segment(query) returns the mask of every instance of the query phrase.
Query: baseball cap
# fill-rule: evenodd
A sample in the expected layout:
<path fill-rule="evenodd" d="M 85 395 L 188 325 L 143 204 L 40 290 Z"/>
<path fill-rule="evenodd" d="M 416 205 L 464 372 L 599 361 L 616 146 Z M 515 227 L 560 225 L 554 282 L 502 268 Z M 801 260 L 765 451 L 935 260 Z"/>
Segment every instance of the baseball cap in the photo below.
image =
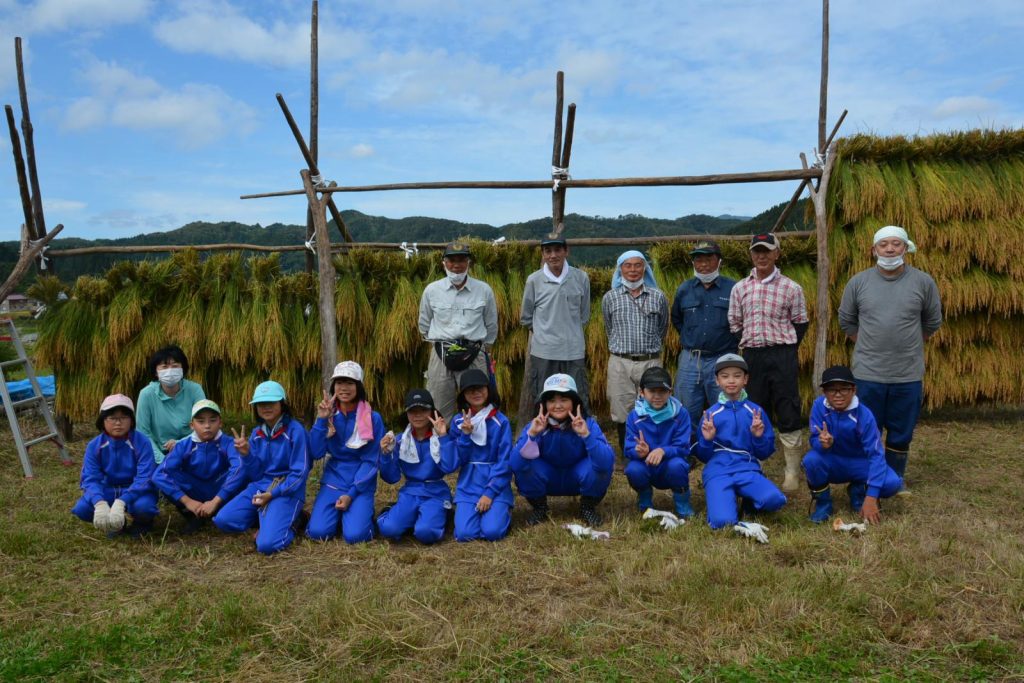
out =
<path fill-rule="evenodd" d="M 654 388 L 672 389 L 672 379 L 669 373 L 661 367 L 651 367 L 644 371 L 640 379 L 640 387 L 644 389 L 656 389 Z"/>
<path fill-rule="evenodd" d="M 566 239 L 560 235 L 550 234 L 541 239 L 540 246 L 542 247 L 552 245 L 556 245 L 567 246 Z"/>
<path fill-rule="evenodd" d="M 470 257 L 471 253 L 468 245 L 462 242 L 452 242 L 447 244 L 443 253 L 443 258 L 451 256 L 463 256 Z"/>
<path fill-rule="evenodd" d="M 710 254 L 721 255 L 721 249 L 717 242 L 710 240 L 699 240 L 689 252 L 691 256 L 705 254 Z"/>
<path fill-rule="evenodd" d="M 751 240 L 750 251 L 757 247 L 764 247 L 770 250 L 777 250 L 779 247 L 778 241 L 775 235 L 771 233 L 761 233 L 753 236 Z"/>
<path fill-rule="evenodd" d="M 101 413 L 118 407 L 125 408 L 134 414 L 135 411 L 132 399 L 125 395 L 121 394 L 115 394 L 106 397 L 102 402 L 100 408 Z"/>
<path fill-rule="evenodd" d="M 191 417 L 194 418 L 197 414 L 203 410 L 211 410 L 219 415 L 221 414 L 221 410 L 218 404 L 209 399 L 202 399 L 193 404 L 191 412 Z"/>
<path fill-rule="evenodd" d="M 577 385 L 573 377 L 567 374 L 559 373 L 550 376 L 545 380 L 539 400 L 543 400 L 546 395 L 550 393 L 564 393 L 578 398 L 578 392 Z"/>
<path fill-rule="evenodd" d="M 267 402 L 284 401 L 287 397 L 283 386 L 277 382 L 273 381 L 265 381 L 257 386 L 255 390 L 250 404 Z"/>
<path fill-rule="evenodd" d="M 728 368 L 739 368 L 748 373 L 748 367 L 744 359 L 740 355 L 730 353 L 720 356 L 715 365 L 715 372 L 716 374 L 722 370 Z"/>
<path fill-rule="evenodd" d="M 409 391 L 405 397 L 405 410 L 407 411 L 417 407 L 435 410 L 435 406 L 433 398 L 428 390 L 420 388 L 416 388 Z"/>
<path fill-rule="evenodd" d="M 459 392 L 464 392 L 470 387 L 489 386 L 490 382 L 489 378 L 485 372 L 476 368 L 472 368 L 463 372 L 459 379 Z"/>
<path fill-rule="evenodd" d="M 346 378 L 361 382 L 363 381 L 363 371 L 360 365 L 353 361 L 344 361 L 337 364 L 334 369 L 332 375 L 332 380 L 342 378 Z"/>
<path fill-rule="evenodd" d="M 825 370 L 822 375 L 821 381 L 819 386 L 824 387 L 829 384 L 834 383 L 840 383 L 857 384 L 851 370 L 847 367 L 842 365 L 836 365 Z"/>

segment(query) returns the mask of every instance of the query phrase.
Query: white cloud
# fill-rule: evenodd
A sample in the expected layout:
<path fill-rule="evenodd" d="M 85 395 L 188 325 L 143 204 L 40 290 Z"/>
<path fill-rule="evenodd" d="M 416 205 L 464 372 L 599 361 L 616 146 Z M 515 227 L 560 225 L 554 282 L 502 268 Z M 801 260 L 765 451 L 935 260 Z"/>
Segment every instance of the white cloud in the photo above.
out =
<path fill-rule="evenodd" d="M 83 130 L 100 126 L 105 123 L 138 130 L 168 130 L 178 133 L 178 145 L 188 148 L 200 147 L 219 139 L 230 132 L 246 134 L 252 130 L 255 112 L 249 105 L 232 98 L 215 85 L 188 83 L 173 89 L 161 85 L 151 78 L 139 75 L 112 62 L 96 62 L 88 67 L 83 74 L 84 80 L 94 89 L 94 94 L 74 100 L 63 116 L 62 127 L 66 130 Z"/>
<path fill-rule="evenodd" d="M 59 30 L 93 27 L 103 27 L 111 25 L 132 23 L 144 17 L 149 11 L 152 5 L 151 0 L 38 0 L 26 11 L 25 24 L 29 29 L 38 31 Z"/>
<path fill-rule="evenodd" d="M 351 147 L 349 152 L 352 157 L 357 158 L 364 158 L 374 156 L 375 151 L 372 145 L 364 143 L 360 143 Z"/>
<path fill-rule="evenodd" d="M 243 10 L 227 2 L 189 2 L 180 3 L 178 16 L 160 21 L 153 27 L 156 38 L 175 50 L 188 53 L 209 54 L 217 57 L 280 67 L 294 67 L 308 65 L 310 56 L 310 27 L 308 18 L 295 21 L 270 20 L 261 23 L 247 15 Z M 364 43 L 358 33 L 321 21 L 318 44 L 321 59 L 335 60 L 355 54 Z"/>
<path fill-rule="evenodd" d="M 979 96 L 959 96 L 955 97 L 948 97 L 938 104 L 931 112 L 931 116 L 940 120 L 952 118 L 958 118 L 987 115 L 992 113 L 998 109 L 998 105 L 995 101 Z"/>
<path fill-rule="evenodd" d="M 83 201 L 58 198 L 48 198 L 44 197 L 43 201 L 44 207 L 44 214 L 50 216 L 54 213 L 69 213 L 78 212 L 86 208 L 87 204 Z"/>

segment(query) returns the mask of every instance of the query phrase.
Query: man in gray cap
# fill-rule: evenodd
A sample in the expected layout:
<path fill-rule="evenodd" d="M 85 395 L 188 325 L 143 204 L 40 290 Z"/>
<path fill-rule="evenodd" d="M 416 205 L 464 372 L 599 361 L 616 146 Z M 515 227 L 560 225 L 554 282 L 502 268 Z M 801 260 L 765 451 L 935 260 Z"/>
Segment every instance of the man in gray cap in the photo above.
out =
<path fill-rule="evenodd" d="M 431 283 L 425 288 L 420 302 L 418 328 L 425 340 L 432 345 L 427 374 L 427 389 L 433 397 L 437 409 L 446 419 L 454 415 L 459 376 L 467 369 L 476 368 L 490 374 L 487 352 L 496 339 L 498 324 L 497 306 L 492 289 L 485 282 L 468 276 L 472 256 L 467 244 L 454 242 L 447 245 L 442 257 L 446 277 Z"/>
<path fill-rule="evenodd" d="M 720 275 L 721 249 L 715 241 L 701 240 L 696 243 L 690 253 L 693 259 L 694 277 L 683 282 L 676 291 L 672 309 L 672 324 L 679 333 L 681 348 L 674 391 L 677 398 L 687 410 L 691 420 L 691 440 L 696 441 L 699 430 L 699 420 L 705 407 L 716 403 L 720 390 L 716 382 L 715 365 L 720 356 L 727 353 L 737 353 L 739 338 L 730 331 L 728 313 L 731 291 L 736 282 L 732 278 Z"/>
<path fill-rule="evenodd" d="M 526 280 L 521 309 L 521 324 L 533 331 L 528 352 L 530 356 L 530 371 L 525 380 L 530 388 L 530 395 L 538 396 L 542 393 L 544 382 L 550 376 L 561 373 L 571 375 L 577 386 L 577 392 L 585 408 L 589 411 L 589 386 L 585 361 L 585 342 L 584 329 L 590 317 L 590 277 L 583 271 L 573 267 L 567 262 L 568 248 L 565 239 L 559 236 L 549 236 L 541 241 L 543 265 L 541 269 L 532 273 Z"/>

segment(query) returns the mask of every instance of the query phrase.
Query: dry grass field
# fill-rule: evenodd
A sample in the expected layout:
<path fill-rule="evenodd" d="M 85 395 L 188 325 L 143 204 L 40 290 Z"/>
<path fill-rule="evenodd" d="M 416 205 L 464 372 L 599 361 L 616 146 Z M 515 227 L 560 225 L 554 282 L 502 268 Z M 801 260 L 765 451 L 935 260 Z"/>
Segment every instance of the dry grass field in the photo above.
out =
<path fill-rule="evenodd" d="M 767 547 L 707 527 L 701 516 L 672 535 L 645 528 L 634 512 L 633 496 L 620 472 L 602 506 L 611 541 L 576 540 L 558 525 L 570 520 L 575 502 L 555 503 L 556 524 L 525 529 L 525 502 L 518 501 L 512 534 L 499 544 L 444 542 L 434 547 L 378 541 L 357 547 L 299 541 L 288 551 L 269 558 L 256 555 L 250 536 L 229 537 L 210 531 L 182 538 L 180 518 L 165 503 L 154 534 L 141 542 L 122 537 L 111 541 L 67 513 L 77 495 L 78 468 L 63 468 L 47 446 L 34 449 L 35 479 L 23 479 L 9 432 L 0 431 L 0 680 L 346 680 L 402 679 L 533 680 L 1019 680 L 1024 679 L 1024 469 L 1019 420 L 1000 418 L 987 421 L 930 421 L 921 426 L 909 470 L 914 497 L 884 504 L 884 524 L 861 537 L 844 536 L 806 522 L 808 495 L 801 491 L 782 513 L 762 519 L 772 529 Z M 83 432 L 71 448 L 79 460 L 89 434 Z M 844 492 L 837 491 L 837 510 L 849 519 Z M 380 486 L 380 504 L 393 499 L 393 487 Z M 768 462 L 768 473 L 778 480 L 782 462 Z M 695 486 L 695 507 L 703 511 L 703 493 Z"/>

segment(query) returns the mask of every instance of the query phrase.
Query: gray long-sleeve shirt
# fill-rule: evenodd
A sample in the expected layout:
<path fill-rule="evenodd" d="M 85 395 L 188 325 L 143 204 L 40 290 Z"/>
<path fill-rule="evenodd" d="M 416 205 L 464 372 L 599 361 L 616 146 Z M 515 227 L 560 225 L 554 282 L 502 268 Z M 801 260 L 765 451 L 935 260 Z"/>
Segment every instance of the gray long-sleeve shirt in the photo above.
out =
<path fill-rule="evenodd" d="M 481 341 L 489 345 L 494 343 L 498 329 L 498 316 L 495 298 L 492 290 L 487 283 L 468 276 L 464 286 L 458 289 L 446 278 L 432 282 L 425 288 L 420 302 L 418 327 L 425 340 L 432 341 L 454 341 L 458 340 Z"/>
<path fill-rule="evenodd" d="M 533 334 L 529 354 L 548 360 L 576 360 L 585 358 L 584 328 L 590 317 L 590 283 L 588 275 L 583 271 L 565 264 L 569 272 L 560 284 L 549 280 L 542 269 L 529 275 L 525 284 L 520 324 L 532 329 Z"/>
<path fill-rule="evenodd" d="M 884 383 L 920 382 L 924 376 L 924 338 L 935 333 L 942 324 L 942 312 L 938 288 L 931 275 L 907 265 L 904 271 L 896 277 L 887 277 L 876 266 L 858 273 L 849 280 L 844 291 L 838 314 L 840 326 L 847 335 L 856 336 L 852 365 L 854 376 L 862 380 Z"/>

